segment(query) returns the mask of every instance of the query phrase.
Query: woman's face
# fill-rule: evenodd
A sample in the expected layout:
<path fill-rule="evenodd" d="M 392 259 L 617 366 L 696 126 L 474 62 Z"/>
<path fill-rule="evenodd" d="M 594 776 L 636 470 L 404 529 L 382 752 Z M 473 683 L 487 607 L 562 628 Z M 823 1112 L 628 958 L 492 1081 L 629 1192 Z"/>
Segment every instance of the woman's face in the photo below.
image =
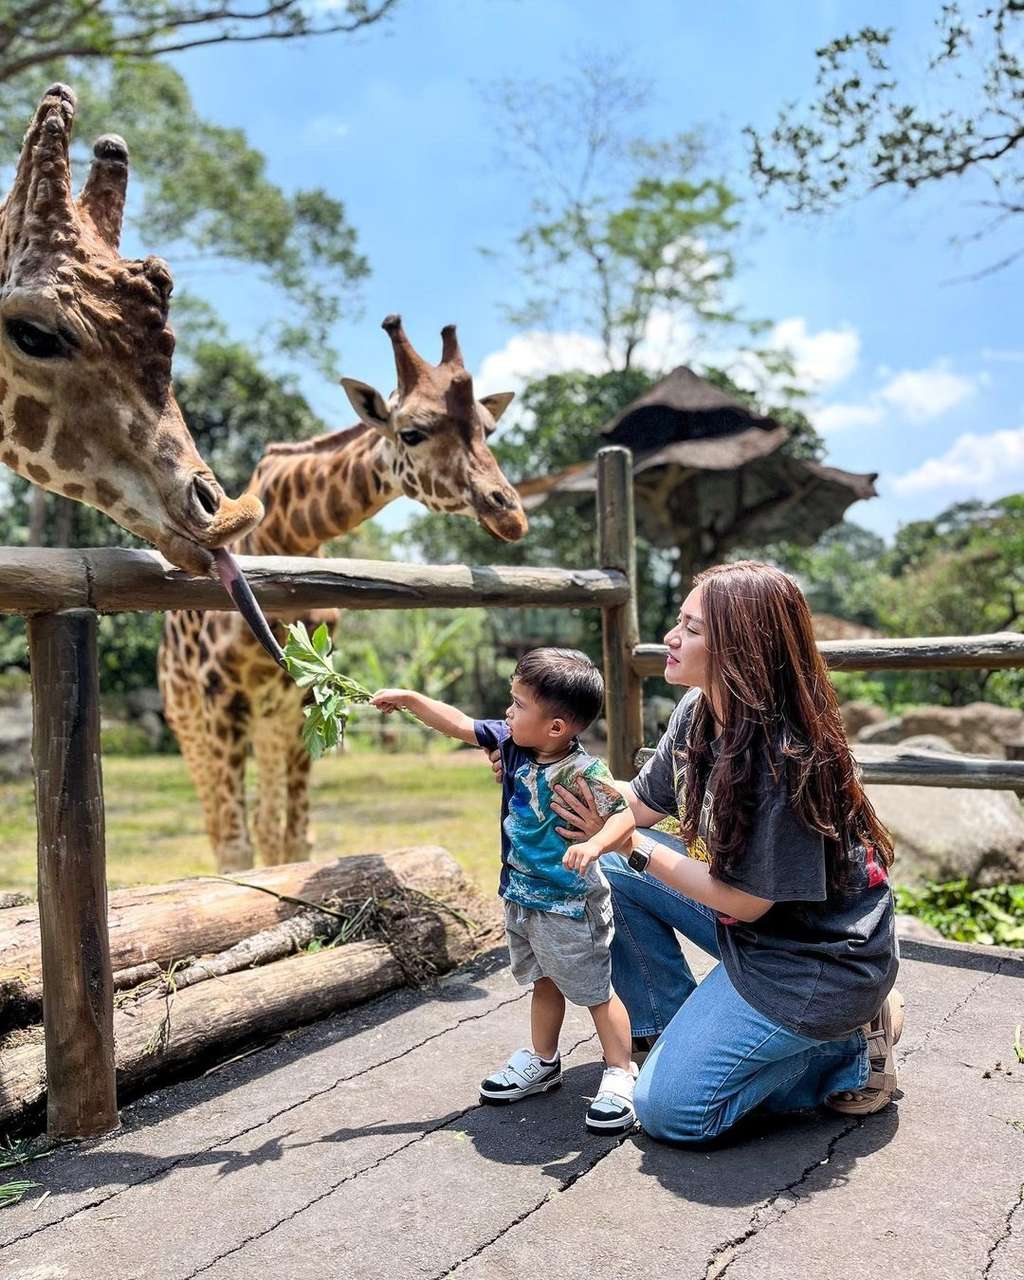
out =
<path fill-rule="evenodd" d="M 693 589 L 683 602 L 677 623 L 664 637 L 668 650 L 664 678 L 668 684 L 706 688 L 706 665 L 707 657 L 701 587 Z"/>

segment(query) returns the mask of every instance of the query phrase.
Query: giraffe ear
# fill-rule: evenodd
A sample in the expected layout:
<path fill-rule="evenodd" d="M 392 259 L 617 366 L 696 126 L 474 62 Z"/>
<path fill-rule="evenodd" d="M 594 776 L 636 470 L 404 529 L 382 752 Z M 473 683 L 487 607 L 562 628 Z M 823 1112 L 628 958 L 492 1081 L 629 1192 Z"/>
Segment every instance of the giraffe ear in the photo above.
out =
<path fill-rule="evenodd" d="M 392 439 L 397 438 L 390 422 L 390 416 L 386 403 L 378 391 L 370 385 L 354 379 L 343 377 L 340 381 L 354 410 L 364 424 Z"/>
<path fill-rule="evenodd" d="M 505 392 L 503 393 L 496 393 L 483 397 L 479 401 L 488 411 L 495 426 L 502 415 L 515 396 L 515 392 Z M 487 428 L 487 435 L 494 429 L 493 425 Z"/>

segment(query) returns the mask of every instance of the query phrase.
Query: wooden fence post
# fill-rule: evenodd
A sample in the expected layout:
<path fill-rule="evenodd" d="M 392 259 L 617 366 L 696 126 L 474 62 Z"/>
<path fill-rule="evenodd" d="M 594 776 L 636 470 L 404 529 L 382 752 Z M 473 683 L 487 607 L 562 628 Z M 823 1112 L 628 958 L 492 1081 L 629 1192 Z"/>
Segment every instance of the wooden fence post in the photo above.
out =
<path fill-rule="evenodd" d="M 630 589 L 628 598 L 624 603 L 602 609 L 609 766 L 615 778 L 629 779 L 635 775 L 633 756 L 643 744 L 642 680 L 632 669 L 632 651 L 639 638 L 636 592 L 635 526 L 631 451 L 619 445 L 599 450 L 597 474 L 598 563 L 600 567 L 618 570 L 626 576 Z"/>
<path fill-rule="evenodd" d="M 38 881 L 43 987 L 43 1011 L 47 1072 L 47 1132 L 53 1138 L 89 1137 L 109 1132 L 118 1126 L 113 1037 L 113 987 L 108 937 L 104 818 L 100 747 L 100 716 L 97 656 L 97 614 L 89 608 L 32 616 L 28 622 L 33 699 L 33 736 L 38 844 Z"/>

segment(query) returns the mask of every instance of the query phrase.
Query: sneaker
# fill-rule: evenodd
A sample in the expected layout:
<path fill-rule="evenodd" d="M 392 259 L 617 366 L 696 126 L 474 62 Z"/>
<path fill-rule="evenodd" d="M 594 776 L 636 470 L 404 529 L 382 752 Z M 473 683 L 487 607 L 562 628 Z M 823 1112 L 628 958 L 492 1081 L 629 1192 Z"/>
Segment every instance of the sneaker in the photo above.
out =
<path fill-rule="evenodd" d="M 869 1054 L 869 1076 L 864 1087 L 834 1094 L 825 1099 L 826 1105 L 837 1112 L 848 1115 L 865 1116 L 879 1112 L 891 1102 L 897 1087 L 894 1047 L 898 1042 L 903 1031 L 905 1002 L 903 995 L 894 988 L 890 992 L 876 1017 L 861 1028 L 865 1035 Z"/>
<path fill-rule="evenodd" d="M 631 1063 L 631 1069 L 627 1071 L 621 1068 L 611 1067 L 604 1070 L 599 1089 L 586 1114 L 586 1127 L 591 1132 L 609 1135 L 626 1133 L 637 1124 L 633 1103 L 634 1086 L 638 1071 L 636 1065 Z"/>
<path fill-rule="evenodd" d="M 530 1049 L 523 1048 L 517 1051 L 503 1067 L 480 1083 L 480 1098 L 482 1102 L 494 1104 L 512 1103 L 533 1094 L 545 1092 L 561 1085 L 561 1071 L 560 1054 L 551 1062 L 547 1062 Z"/>

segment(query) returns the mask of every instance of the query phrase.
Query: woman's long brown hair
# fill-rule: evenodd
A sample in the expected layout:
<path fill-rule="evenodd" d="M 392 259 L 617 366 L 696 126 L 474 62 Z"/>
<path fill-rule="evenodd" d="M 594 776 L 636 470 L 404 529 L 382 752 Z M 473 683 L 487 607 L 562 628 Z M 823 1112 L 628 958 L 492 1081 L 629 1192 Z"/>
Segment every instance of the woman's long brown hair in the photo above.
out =
<path fill-rule="evenodd" d="M 784 771 L 791 804 L 804 823 L 825 838 L 829 890 L 838 892 L 848 886 L 852 848 L 859 843 L 872 847 L 877 860 L 890 867 L 893 859 L 891 840 L 861 786 L 846 738 L 836 695 L 814 639 L 810 613 L 804 594 L 789 576 L 767 564 L 745 561 L 710 568 L 697 576 L 693 585 L 701 587 L 708 681 L 724 721 L 715 752 L 712 748 L 716 727 L 707 696 L 697 701 L 688 736 L 681 827 L 687 843 L 697 840 L 703 794 L 710 782 L 713 797 L 707 842 L 713 873 L 726 872 L 740 863 L 758 800 L 757 788 L 766 761 L 775 776 Z"/>

